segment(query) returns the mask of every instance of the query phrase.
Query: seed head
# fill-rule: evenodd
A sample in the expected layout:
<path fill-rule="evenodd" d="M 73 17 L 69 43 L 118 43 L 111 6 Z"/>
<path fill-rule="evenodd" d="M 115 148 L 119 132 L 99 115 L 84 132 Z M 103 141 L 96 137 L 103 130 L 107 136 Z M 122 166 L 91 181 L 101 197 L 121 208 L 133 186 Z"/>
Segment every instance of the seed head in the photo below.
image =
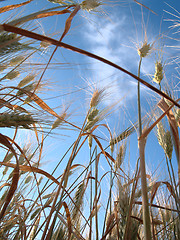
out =
<path fill-rule="evenodd" d="M 9 41 L 15 39 L 17 35 L 13 33 L 4 33 L 0 35 L 0 43 L 4 43 Z"/>
<path fill-rule="evenodd" d="M 12 66 L 16 65 L 21 62 L 23 61 L 24 57 L 22 56 L 18 56 L 14 58 L 10 61 L 9 65 Z"/>
<path fill-rule="evenodd" d="M 49 2 L 56 3 L 63 4 L 64 1 L 62 0 L 48 0 Z"/>
<path fill-rule="evenodd" d="M 92 108 L 90 113 L 89 114 L 87 118 L 87 122 L 90 122 L 94 120 L 94 118 L 98 115 L 99 111 L 97 108 Z"/>
<path fill-rule="evenodd" d="M 19 96 L 24 95 L 24 91 L 31 91 L 35 88 L 35 84 L 33 83 L 31 83 L 27 85 L 19 90 L 18 89 L 17 95 Z M 21 91 L 21 89 L 22 89 L 22 90 Z"/>
<path fill-rule="evenodd" d="M 46 41 L 41 41 L 40 46 L 45 49 L 46 49 L 52 44 L 50 42 Z"/>
<path fill-rule="evenodd" d="M 116 137 L 111 139 L 110 142 L 110 146 L 112 146 L 121 141 L 124 139 L 128 138 L 135 130 L 136 124 L 135 126 L 127 128 L 127 129 Z"/>
<path fill-rule="evenodd" d="M 27 129 L 29 129 L 31 124 L 35 123 L 35 121 L 32 117 L 31 115 L 27 114 L 10 113 L 4 113 L 0 115 L 0 127 L 19 127 L 21 126 Z"/>
<path fill-rule="evenodd" d="M 0 65 L 0 72 L 3 72 L 7 67 L 7 65 Z"/>
<path fill-rule="evenodd" d="M 9 167 L 6 166 L 2 174 L 4 175 L 2 176 L 6 175 L 7 171 L 8 171 Z"/>
<path fill-rule="evenodd" d="M 143 58 L 147 56 L 152 48 L 152 45 L 147 43 L 146 41 L 145 41 L 142 46 L 142 47 L 138 49 L 138 53 L 141 58 Z"/>
<path fill-rule="evenodd" d="M 53 124 L 52 127 L 52 129 L 54 129 L 61 125 L 66 117 L 67 117 L 67 113 L 65 112 L 63 112 L 60 117 L 61 118 L 57 118 Z"/>
<path fill-rule="evenodd" d="M 180 109 L 178 109 L 175 114 L 175 118 L 179 127 L 180 127 Z"/>
<path fill-rule="evenodd" d="M 33 177 L 31 176 L 27 176 L 27 178 L 26 178 L 24 183 L 26 184 L 30 182 L 31 181 Z"/>
<path fill-rule="evenodd" d="M 6 79 L 12 80 L 20 75 L 19 71 L 13 70 L 15 71 L 12 71 L 6 74 L 7 75 L 3 78 Z"/>
<path fill-rule="evenodd" d="M 159 82 L 160 84 L 163 78 L 163 67 L 161 62 L 159 61 L 157 61 L 155 65 L 155 72 L 154 76 L 153 81 L 159 84 Z"/>
<path fill-rule="evenodd" d="M 124 144 L 120 146 L 119 151 L 116 158 L 115 167 L 115 171 L 117 171 L 120 167 L 123 161 L 125 155 L 126 147 Z"/>
<path fill-rule="evenodd" d="M 103 89 L 101 90 L 95 90 L 93 94 L 91 99 L 90 106 L 92 108 L 97 106 L 102 99 L 103 97 L 104 90 Z"/>
<path fill-rule="evenodd" d="M 82 9 L 88 11 L 89 12 L 95 10 L 98 6 L 102 5 L 102 3 L 96 0 L 86 0 L 84 1 L 80 4 L 80 5 Z"/>
<path fill-rule="evenodd" d="M 172 141 L 171 135 L 170 131 L 166 131 L 165 136 L 165 146 L 164 150 L 169 159 L 173 158 L 172 157 L 173 146 Z"/>
<path fill-rule="evenodd" d="M 99 110 L 96 108 L 92 108 L 88 116 L 87 117 L 87 123 L 84 129 L 86 131 L 92 128 L 94 125 L 95 124 L 99 121 L 99 117 L 101 116 L 98 116 Z"/>
<path fill-rule="evenodd" d="M 173 146 L 172 141 L 171 134 L 169 130 L 165 131 L 165 130 L 162 123 L 161 122 L 157 124 L 157 131 L 158 141 L 161 146 L 163 149 L 168 158 L 171 159 L 172 157 Z"/>
<path fill-rule="evenodd" d="M 110 149 L 112 154 L 114 151 L 114 144 L 110 144 Z"/>
<path fill-rule="evenodd" d="M 21 80 L 17 87 L 21 88 L 28 84 L 29 83 L 33 80 L 34 80 L 35 76 L 34 74 L 29 74 L 31 75 L 27 75 L 22 81 Z"/>
<path fill-rule="evenodd" d="M 164 142 L 165 130 L 163 125 L 162 122 L 159 122 L 157 125 L 157 135 L 158 141 L 161 147 L 164 148 Z"/>
<path fill-rule="evenodd" d="M 98 118 L 98 116 L 94 118 L 93 121 L 91 121 L 87 122 L 87 123 L 84 129 L 86 131 L 90 129 L 100 120 L 100 115 Z"/>

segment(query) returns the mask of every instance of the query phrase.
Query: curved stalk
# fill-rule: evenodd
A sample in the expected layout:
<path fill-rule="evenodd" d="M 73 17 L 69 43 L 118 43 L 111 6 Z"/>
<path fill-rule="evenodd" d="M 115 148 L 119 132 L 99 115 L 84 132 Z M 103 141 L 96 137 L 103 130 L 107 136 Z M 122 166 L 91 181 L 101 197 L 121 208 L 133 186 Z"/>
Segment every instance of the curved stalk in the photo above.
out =
<path fill-rule="evenodd" d="M 19 28 L 6 24 L 0 24 L 0 31 L 2 30 L 19 34 L 23 36 L 30 37 L 28 38 L 35 39 L 41 41 L 46 41 L 56 46 L 58 46 L 87 56 L 91 58 L 93 58 L 104 63 L 117 69 L 121 71 L 135 79 L 140 82 L 147 87 L 161 96 L 167 99 L 180 109 L 180 105 L 174 100 L 168 96 L 168 95 L 156 88 L 152 85 L 142 79 L 130 72 L 116 64 L 108 60 L 97 55 L 84 50 L 56 40 L 39 34 L 26 30 Z"/>

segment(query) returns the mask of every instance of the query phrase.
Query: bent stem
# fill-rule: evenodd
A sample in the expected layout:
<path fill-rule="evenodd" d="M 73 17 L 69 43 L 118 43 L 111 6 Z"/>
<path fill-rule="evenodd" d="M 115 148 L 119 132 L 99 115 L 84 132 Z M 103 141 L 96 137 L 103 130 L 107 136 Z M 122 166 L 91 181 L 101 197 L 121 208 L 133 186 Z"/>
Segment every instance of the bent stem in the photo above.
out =
<path fill-rule="evenodd" d="M 46 41 L 51 44 L 57 46 L 73 51 L 97 60 L 102 62 L 119 70 L 130 76 L 136 80 L 140 82 L 147 87 L 153 91 L 157 93 L 161 96 L 167 99 L 180 109 L 180 105 L 174 100 L 166 94 L 147 82 L 130 72 L 116 64 L 108 60 L 97 55 L 84 50 L 56 40 L 30 31 L 5 24 L 0 24 L 0 31 L 3 30 L 9 32 L 15 33 L 40 41 Z"/>
<path fill-rule="evenodd" d="M 148 202 L 147 189 L 146 173 L 145 160 L 145 150 L 144 152 L 146 142 L 145 138 L 141 138 L 142 132 L 142 128 L 141 111 L 140 92 L 140 82 L 138 82 L 138 119 L 139 131 L 139 135 L 140 139 L 138 140 L 140 161 L 140 166 L 141 180 L 142 196 L 143 216 L 144 232 L 145 240 L 147 240 L 151 239 L 151 235 L 150 218 Z M 140 77 L 140 70 L 142 61 L 142 57 L 140 57 L 139 65 L 138 70 L 138 77 Z"/>

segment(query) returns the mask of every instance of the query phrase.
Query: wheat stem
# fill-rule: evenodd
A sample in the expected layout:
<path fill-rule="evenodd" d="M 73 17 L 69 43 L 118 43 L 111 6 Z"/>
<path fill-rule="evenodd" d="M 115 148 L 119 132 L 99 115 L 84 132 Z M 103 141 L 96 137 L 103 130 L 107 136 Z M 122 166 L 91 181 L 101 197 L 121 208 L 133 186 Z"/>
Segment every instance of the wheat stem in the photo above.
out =
<path fill-rule="evenodd" d="M 142 126 L 141 113 L 141 109 L 140 94 L 140 83 L 138 80 L 138 94 L 137 92 L 138 98 L 138 123 L 139 127 L 138 125 L 139 129 L 139 136 L 141 136 L 142 132 Z M 142 57 L 141 57 L 139 62 L 138 73 L 138 77 L 140 77 L 140 70 L 142 61 Z"/>
<path fill-rule="evenodd" d="M 140 163 L 141 182 L 142 193 L 143 211 L 143 220 L 144 230 L 145 240 L 150 240 L 151 238 L 151 229 L 150 218 L 148 202 L 147 189 L 146 171 L 145 160 L 145 151 L 144 153 L 145 145 L 146 141 L 145 138 L 141 138 L 143 139 L 139 140 L 139 145 Z M 139 136 L 140 138 L 142 134 L 142 130 L 141 111 L 140 92 L 140 82 L 138 82 L 138 114 L 139 132 Z M 142 57 L 140 57 L 139 65 L 138 70 L 138 77 L 140 77 L 140 72 L 142 60 Z"/>
<path fill-rule="evenodd" d="M 99 156 L 101 155 L 97 155 L 97 147 L 96 149 L 96 153 L 95 151 L 96 156 L 95 165 L 95 218 L 96 234 L 96 240 L 100 239 L 99 238 L 98 229 L 98 209 L 97 205 L 98 201 L 97 202 L 98 191 L 97 193 L 98 187 L 98 168 Z"/>

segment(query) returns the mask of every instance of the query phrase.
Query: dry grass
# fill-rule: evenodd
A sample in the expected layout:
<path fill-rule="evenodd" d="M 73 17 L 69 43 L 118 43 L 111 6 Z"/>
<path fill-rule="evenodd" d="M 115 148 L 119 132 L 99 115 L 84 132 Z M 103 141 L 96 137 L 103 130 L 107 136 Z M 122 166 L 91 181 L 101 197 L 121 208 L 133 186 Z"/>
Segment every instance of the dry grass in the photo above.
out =
<path fill-rule="evenodd" d="M 179 198 L 180 190 L 178 183 L 180 178 L 179 119 L 179 100 L 173 98 L 165 93 L 163 82 L 165 71 L 161 62 L 157 61 L 155 65 L 155 74 L 153 80 L 160 85 L 159 89 L 140 78 L 141 63 L 151 50 L 152 46 L 146 42 L 137 50 L 140 57 L 138 76 L 110 61 L 85 50 L 63 43 L 62 40 L 70 33 L 74 19 L 80 11 L 94 12 L 104 3 L 95 0 L 89 1 L 84 1 L 80 4 L 70 1 L 49 0 L 52 7 L 47 9 L 8 21 L 0 24 L 0 78 L 1 82 L 0 93 L 0 126 L 3 132 L 8 129 L 5 134 L 0 134 L 1 159 L 0 202 L 0 239 L 40 239 L 44 240 L 57 239 L 97 239 L 116 239 L 120 240 L 135 239 L 179 239 L 180 233 L 179 223 L 180 219 L 180 202 Z M 113 139 L 110 127 L 105 119 L 111 114 L 114 118 L 113 106 L 105 108 L 103 104 L 106 88 L 95 88 L 88 106 L 87 113 L 77 120 L 76 116 L 69 112 L 69 107 L 62 107 L 59 115 L 56 108 L 44 99 L 48 91 L 43 89 L 46 83 L 45 74 L 51 65 L 57 50 L 61 47 L 102 62 L 130 76 L 163 98 L 151 108 L 159 108 L 159 114 L 155 115 L 155 120 L 146 118 L 141 122 L 141 107 L 143 103 L 138 99 L 140 122 L 125 126 Z M 156 129 L 159 149 L 163 149 L 167 167 L 168 177 L 163 179 L 155 179 L 146 172 L 145 148 L 152 129 Z M 39 33 L 39 28 L 33 22 L 38 19 L 43 26 L 44 19 L 63 14 L 66 18 L 59 41 Z M 137 128 L 141 129 L 138 140 L 139 144 L 139 155 L 133 174 L 128 171 L 124 164 L 128 157 L 127 151 L 131 151 L 130 145 Z M 45 146 L 48 141 L 57 144 L 63 153 L 54 161 L 51 169 L 45 170 L 42 160 L 47 157 Z M 9 5 L 0 8 L 0 14 L 30 6 L 34 1 L 28 1 L 18 4 Z M 71 142 L 67 148 L 62 138 L 58 138 L 58 143 L 52 137 L 57 136 L 59 130 L 66 134 L 67 129 Z M 43 60 L 42 69 L 32 63 L 37 58 Z M 28 142 L 26 132 L 35 136 L 33 144 Z M 177 161 L 178 171 L 172 162 L 175 157 Z M 51 50 L 50 54 L 43 51 L 48 46 Z M 18 138 L 23 140 L 23 148 L 19 142 Z M 135 2 L 145 8 L 150 9 L 137 1 Z M 133 151 L 129 158 L 135 155 Z M 177 23 L 173 27 L 180 27 Z M 158 111 L 154 110 L 154 114 Z"/>

